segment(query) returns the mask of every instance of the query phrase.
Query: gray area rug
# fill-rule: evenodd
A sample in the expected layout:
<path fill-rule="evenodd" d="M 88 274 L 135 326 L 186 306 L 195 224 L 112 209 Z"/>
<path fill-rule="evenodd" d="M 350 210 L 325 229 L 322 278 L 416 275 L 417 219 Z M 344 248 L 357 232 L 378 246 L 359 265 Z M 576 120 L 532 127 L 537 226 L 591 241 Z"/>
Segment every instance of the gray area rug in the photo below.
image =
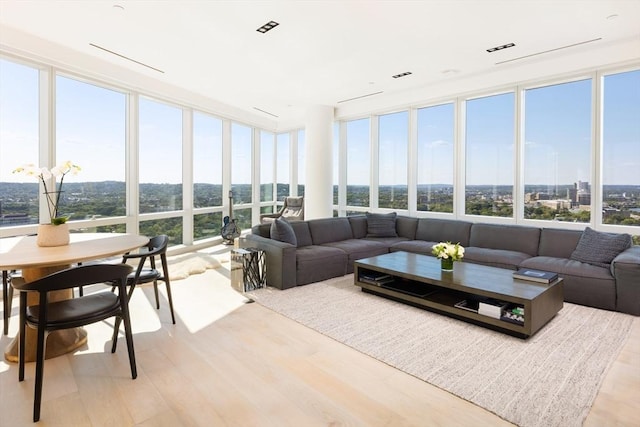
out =
<path fill-rule="evenodd" d="M 253 291 L 249 295 L 259 303 L 353 348 L 482 407 L 513 423 L 523 426 L 580 426 L 586 417 L 608 368 L 617 356 L 629 334 L 633 316 L 566 303 L 561 311 L 547 325 L 531 338 L 524 340 L 362 292 L 353 283 L 353 275 L 339 278 L 282 291 L 270 288 Z"/>

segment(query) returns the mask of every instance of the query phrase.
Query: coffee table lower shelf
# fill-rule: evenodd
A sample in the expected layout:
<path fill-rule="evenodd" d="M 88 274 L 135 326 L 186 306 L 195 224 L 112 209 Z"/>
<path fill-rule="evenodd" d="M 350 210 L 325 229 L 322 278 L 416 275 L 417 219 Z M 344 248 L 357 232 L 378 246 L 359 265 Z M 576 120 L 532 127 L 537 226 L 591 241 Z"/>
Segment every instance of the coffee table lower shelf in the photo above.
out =
<path fill-rule="evenodd" d="M 514 281 L 509 270 L 505 270 L 477 265 L 465 265 L 470 277 L 474 277 L 478 274 L 485 274 L 485 278 L 496 279 L 493 283 L 502 282 L 501 289 L 508 289 L 510 292 L 497 292 L 491 289 L 484 289 L 472 284 L 466 287 L 450 276 L 437 278 L 429 276 L 442 274 L 435 272 L 426 276 L 415 275 L 404 271 L 395 271 L 381 267 L 388 255 L 378 257 L 357 261 L 355 265 L 354 284 L 362 288 L 362 291 L 408 304 L 459 319 L 521 338 L 528 338 L 545 325 L 563 307 L 562 279 L 545 286 Z M 502 301 L 512 307 L 521 307 L 524 311 L 524 321 L 518 322 L 497 318 L 456 307 L 463 300 L 487 298 Z M 393 276 L 392 284 L 384 285 L 374 284 L 358 280 L 363 274 L 382 273 Z M 429 264 L 432 261 L 419 259 Z"/>

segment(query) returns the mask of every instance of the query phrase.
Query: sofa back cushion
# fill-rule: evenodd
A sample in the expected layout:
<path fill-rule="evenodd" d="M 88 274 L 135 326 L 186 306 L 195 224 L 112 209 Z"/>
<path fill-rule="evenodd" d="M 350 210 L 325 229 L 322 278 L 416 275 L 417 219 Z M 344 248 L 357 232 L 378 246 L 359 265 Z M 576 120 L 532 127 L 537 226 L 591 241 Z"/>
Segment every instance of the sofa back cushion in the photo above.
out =
<path fill-rule="evenodd" d="M 540 242 L 537 255 L 542 256 L 560 258 L 569 258 L 574 250 L 582 234 L 582 232 L 578 230 L 570 230 L 543 228 L 540 235 Z"/>
<path fill-rule="evenodd" d="M 396 228 L 398 236 L 406 238 L 412 240 L 416 239 L 416 231 L 418 223 L 418 218 L 403 216 L 398 216 L 396 219 Z"/>
<path fill-rule="evenodd" d="M 308 221 L 309 229 L 311 233 L 313 244 L 319 245 L 331 242 L 334 242 L 352 239 L 353 235 L 350 223 L 347 217 L 334 217 L 336 218 L 316 219 Z"/>
<path fill-rule="evenodd" d="M 459 243 L 464 247 L 469 246 L 469 237 L 472 223 L 464 221 L 426 218 L 422 218 L 418 220 L 415 239 L 433 242 L 446 242 Z"/>
<path fill-rule="evenodd" d="M 604 233 L 596 231 L 587 226 L 582 233 L 575 250 L 572 253 L 570 259 L 595 265 L 608 268 L 613 259 L 619 254 L 632 246 L 632 240 L 631 235 L 627 234 Z"/>
<path fill-rule="evenodd" d="M 269 238 L 270 238 L 270 228 L 271 224 L 269 223 L 264 223 L 266 224 L 262 224 L 254 225 L 252 228 L 252 234 L 258 235 L 262 237 Z"/>
<path fill-rule="evenodd" d="M 367 224 L 367 237 L 398 237 L 396 230 L 396 220 L 397 214 L 394 212 L 386 214 L 372 213 L 366 212 Z"/>
<path fill-rule="evenodd" d="M 288 224 L 290 224 L 296 236 L 297 242 L 297 246 L 300 247 L 309 246 L 313 244 L 308 224 L 306 221 L 292 221 Z"/>
<path fill-rule="evenodd" d="M 350 223 L 352 231 L 353 238 L 359 239 L 366 237 L 367 231 L 367 219 L 365 215 L 353 215 L 347 217 Z"/>
<path fill-rule="evenodd" d="M 487 224 L 472 224 L 470 236 L 469 245 L 477 247 L 515 251 L 527 254 L 533 256 L 537 255 L 540 237 L 540 228 L 507 225 Z"/>
<path fill-rule="evenodd" d="M 271 239 L 277 240 L 283 242 L 288 243 L 292 245 L 297 246 L 297 239 L 294 231 L 290 224 L 284 218 L 278 217 L 271 223 L 270 232 Z"/>

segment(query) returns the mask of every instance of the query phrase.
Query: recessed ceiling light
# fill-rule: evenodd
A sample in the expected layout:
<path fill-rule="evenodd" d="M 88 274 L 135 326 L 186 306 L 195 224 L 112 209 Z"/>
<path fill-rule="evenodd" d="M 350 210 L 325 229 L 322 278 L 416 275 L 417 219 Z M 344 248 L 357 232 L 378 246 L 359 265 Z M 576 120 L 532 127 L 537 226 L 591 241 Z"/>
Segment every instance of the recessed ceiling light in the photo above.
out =
<path fill-rule="evenodd" d="M 513 43 L 509 43 L 504 45 L 494 47 L 487 49 L 485 50 L 490 53 L 508 48 L 514 47 L 516 45 Z"/>
<path fill-rule="evenodd" d="M 393 75 L 392 78 L 397 78 L 395 79 L 410 75 L 413 73 L 411 72 L 405 72 L 395 75 Z"/>
<path fill-rule="evenodd" d="M 451 75 L 459 73 L 460 71 L 456 69 L 447 69 L 442 71 L 442 74 L 449 75 Z"/>
<path fill-rule="evenodd" d="M 265 33 L 271 30 L 277 26 L 279 25 L 279 23 L 274 21 L 270 21 L 260 27 L 255 31 L 257 31 L 261 33 Z"/>
<path fill-rule="evenodd" d="M 115 9 L 119 11 L 123 11 L 125 10 L 124 6 L 123 6 L 119 4 L 114 4 L 112 7 Z"/>
<path fill-rule="evenodd" d="M 613 14 L 608 16 L 605 18 L 608 20 L 613 20 L 617 19 L 619 15 L 617 14 Z"/>

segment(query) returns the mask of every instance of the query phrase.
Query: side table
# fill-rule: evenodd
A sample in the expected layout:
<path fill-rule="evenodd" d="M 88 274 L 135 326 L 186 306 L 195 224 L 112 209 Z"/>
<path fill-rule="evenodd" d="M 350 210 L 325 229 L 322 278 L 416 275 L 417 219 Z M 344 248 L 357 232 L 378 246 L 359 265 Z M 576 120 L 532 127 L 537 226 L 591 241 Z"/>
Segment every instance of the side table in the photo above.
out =
<path fill-rule="evenodd" d="M 238 248 L 231 251 L 231 286 L 237 291 L 242 293 L 264 287 L 266 286 L 266 273 L 265 252 L 256 248 Z"/>

